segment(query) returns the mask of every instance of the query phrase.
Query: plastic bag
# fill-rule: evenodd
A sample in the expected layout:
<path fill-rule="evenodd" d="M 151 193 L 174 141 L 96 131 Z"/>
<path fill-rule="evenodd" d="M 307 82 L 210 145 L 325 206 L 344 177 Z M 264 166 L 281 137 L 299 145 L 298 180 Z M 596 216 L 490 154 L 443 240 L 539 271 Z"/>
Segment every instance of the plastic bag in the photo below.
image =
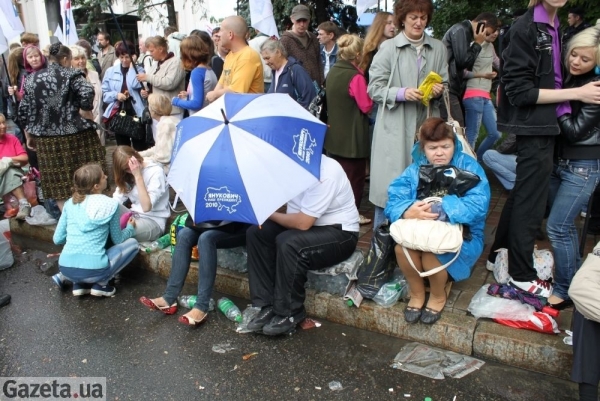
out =
<path fill-rule="evenodd" d="M 435 165 L 430 164 L 426 165 L 421 165 L 419 169 L 419 180 L 417 188 L 417 199 L 422 200 L 429 197 L 442 197 L 446 195 L 456 195 L 460 197 L 464 196 L 466 192 L 475 187 L 480 181 L 480 177 L 475 174 L 451 165 Z"/>
<path fill-rule="evenodd" d="M 383 225 L 374 230 L 369 250 L 365 262 L 359 269 L 357 275 L 357 289 L 364 298 L 372 299 L 377 293 L 383 284 L 388 281 L 395 267 L 393 262 L 394 248 L 396 244 L 389 231 L 389 226 Z"/>
<path fill-rule="evenodd" d="M 383 307 L 391 307 L 397 302 L 400 297 L 404 297 L 406 295 L 407 291 L 406 281 L 403 276 L 400 276 L 382 286 L 377 294 L 373 299 L 377 304 Z"/>
<path fill-rule="evenodd" d="M 487 294 L 489 285 L 484 285 L 473 297 L 467 310 L 477 318 L 484 318 L 505 319 L 517 321 L 526 321 L 532 316 L 535 311 L 534 307 L 530 305 L 524 304 L 517 300 L 513 300 L 496 297 Z"/>
<path fill-rule="evenodd" d="M 27 200 L 32 207 L 38 205 L 37 195 L 37 191 L 36 182 L 34 181 L 28 181 L 23 183 L 23 188 L 25 196 Z"/>
<path fill-rule="evenodd" d="M 9 240 L 10 234 L 9 219 L 0 220 L 0 270 L 6 269 L 12 266 L 14 262 L 14 259 Z"/>
<path fill-rule="evenodd" d="M 483 366 L 485 362 L 475 358 L 413 342 L 404 346 L 394 359 L 392 366 L 393 368 L 417 374 L 434 379 L 441 380 L 446 377 L 461 378 Z"/>
<path fill-rule="evenodd" d="M 538 250 L 536 245 L 533 254 L 533 263 L 539 279 L 546 281 L 553 278 L 552 272 L 554 265 L 554 259 L 551 251 L 547 249 Z M 508 267 L 508 250 L 505 248 L 501 248 L 496 251 L 497 253 L 493 270 L 494 277 L 499 284 L 506 284 L 510 278 Z"/>
<path fill-rule="evenodd" d="M 423 96 L 421 101 L 424 106 L 429 106 L 430 101 L 433 97 L 433 88 L 434 84 L 441 84 L 443 81 L 442 77 L 434 71 L 430 71 L 421 84 L 417 89 L 422 92 Z"/>
<path fill-rule="evenodd" d="M 494 321 L 503 325 L 515 328 L 524 329 L 550 334 L 559 334 L 560 331 L 556 322 L 550 315 L 542 312 L 534 312 L 527 321 L 517 321 L 506 319 L 494 319 Z"/>
<path fill-rule="evenodd" d="M 261 309 L 260 307 L 253 307 L 252 305 L 248 305 L 246 309 L 242 313 L 242 321 L 237 324 L 236 331 L 241 334 L 248 333 L 253 332 L 247 329 L 248 323 L 257 316 Z"/>
<path fill-rule="evenodd" d="M 46 210 L 44 206 L 39 205 L 32 208 L 30 217 L 26 217 L 26 222 L 31 225 L 52 225 L 57 223 L 57 220 L 51 217 Z"/>
<path fill-rule="evenodd" d="M 6 219 L 13 217 L 17 215 L 19 210 L 19 204 L 18 199 L 11 193 L 9 193 L 3 196 L 3 202 L 5 206 L 5 210 L 4 217 Z"/>

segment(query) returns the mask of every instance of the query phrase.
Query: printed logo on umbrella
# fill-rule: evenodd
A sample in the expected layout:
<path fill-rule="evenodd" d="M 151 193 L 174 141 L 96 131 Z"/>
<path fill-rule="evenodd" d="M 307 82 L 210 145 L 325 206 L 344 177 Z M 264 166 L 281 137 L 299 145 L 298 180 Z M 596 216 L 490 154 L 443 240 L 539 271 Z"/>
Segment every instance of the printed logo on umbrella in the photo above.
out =
<path fill-rule="evenodd" d="M 316 140 L 312 138 L 308 130 L 304 127 L 298 135 L 293 135 L 294 143 L 293 152 L 298 158 L 306 163 L 310 163 L 311 156 L 315 153 L 313 149 L 317 146 Z"/>
<path fill-rule="evenodd" d="M 236 212 L 236 207 L 242 202 L 240 194 L 232 193 L 231 192 L 226 185 L 220 188 L 208 187 L 204 199 L 206 201 L 205 208 L 217 208 L 219 212 L 224 208 L 231 214 Z"/>

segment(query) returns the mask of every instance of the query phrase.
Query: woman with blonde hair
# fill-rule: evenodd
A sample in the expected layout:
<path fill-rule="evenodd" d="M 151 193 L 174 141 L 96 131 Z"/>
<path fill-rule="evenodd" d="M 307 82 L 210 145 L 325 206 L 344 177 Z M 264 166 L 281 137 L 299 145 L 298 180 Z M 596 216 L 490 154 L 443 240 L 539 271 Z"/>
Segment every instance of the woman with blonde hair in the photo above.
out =
<path fill-rule="evenodd" d="M 89 70 L 87 67 L 87 52 L 82 46 L 72 45 L 70 47 L 72 54 L 72 67 L 83 71 L 86 76 L 86 80 L 94 86 L 94 97 L 93 108 L 91 111 L 79 110 L 82 117 L 93 120 L 100 128 L 102 113 L 101 114 L 102 104 L 102 88 L 99 74 L 94 70 Z M 97 131 L 100 141 L 103 146 L 105 145 L 105 135 L 103 130 L 99 129 Z"/>
<path fill-rule="evenodd" d="M 386 40 L 394 37 L 396 33 L 396 28 L 394 24 L 393 14 L 388 12 L 381 11 L 376 14 L 364 40 L 363 56 L 359 65 L 359 68 L 365 72 L 366 78 L 368 82 L 368 72 L 374 56 L 377 52 L 381 44 Z"/>
<path fill-rule="evenodd" d="M 175 137 L 176 128 L 178 121 L 170 115 L 172 108 L 170 99 L 166 96 L 162 94 L 151 94 L 148 98 L 148 105 L 150 113 L 153 119 L 158 121 L 155 146 L 139 153 L 144 158 L 159 164 L 163 167 L 164 173 L 167 174 L 169 170 L 172 150 Z M 183 44 L 182 46 L 182 55 L 183 53 Z"/>
<path fill-rule="evenodd" d="M 358 67 L 362 59 L 363 40 L 356 35 L 346 35 L 341 36 L 337 41 L 338 48 L 337 61 L 331 68 L 326 79 L 327 95 L 328 121 L 329 127 L 324 145 L 328 156 L 338 161 L 344 170 L 351 184 L 357 209 L 359 210 L 363 193 L 367 162 L 370 152 L 369 123 L 369 116 L 373 103 L 367 92 L 367 84 L 363 71 Z M 372 221 L 360 215 L 360 224 L 367 224 Z"/>
<path fill-rule="evenodd" d="M 128 214 L 136 220 L 136 232 L 135 237 L 139 242 L 155 240 L 164 233 L 166 221 L 170 214 L 168 203 L 169 194 L 167 189 L 165 176 L 162 166 L 150 160 L 144 160 L 140 154 L 129 146 L 118 146 L 113 153 L 113 169 L 116 187 L 113 198 L 119 201 L 122 215 Z M 128 199 L 131 203 L 130 211 L 123 205 Z M 122 217 L 122 222 L 126 218 Z"/>

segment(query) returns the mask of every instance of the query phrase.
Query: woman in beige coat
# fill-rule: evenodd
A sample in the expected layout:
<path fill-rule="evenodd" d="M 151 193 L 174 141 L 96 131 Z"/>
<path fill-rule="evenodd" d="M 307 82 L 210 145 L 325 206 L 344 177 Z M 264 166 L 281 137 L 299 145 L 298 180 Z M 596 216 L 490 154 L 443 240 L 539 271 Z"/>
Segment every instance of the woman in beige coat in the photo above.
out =
<path fill-rule="evenodd" d="M 145 73 L 141 73 L 137 75 L 137 79 L 141 82 L 146 82 L 149 87 L 150 91 L 142 90 L 141 95 L 146 98 L 149 93 L 160 94 L 166 95 L 170 99 L 178 96 L 180 92 L 185 91 L 185 72 L 181 64 L 180 59 L 175 57 L 174 54 L 168 51 L 168 43 L 166 39 L 160 36 L 151 37 L 146 40 L 146 49 L 150 54 L 154 61 L 151 70 Z M 183 117 L 183 110 L 173 105 L 171 115 L 179 122 Z M 158 121 L 153 119 L 153 133 L 156 142 L 156 128 Z"/>
<path fill-rule="evenodd" d="M 393 38 L 383 42 L 373 61 L 369 71 L 370 81 L 368 87 L 369 96 L 379 105 L 374 131 L 371 155 L 371 174 L 369 200 L 375 205 L 374 228 L 384 223 L 383 209 L 386 205 L 388 197 L 387 190 L 392 180 L 402 173 L 411 162 L 411 152 L 418 129 L 427 116 L 427 109 L 421 102 L 422 94 L 417 88 L 431 71 L 436 71 L 446 83 L 448 79 L 448 68 L 446 58 L 446 51 L 441 41 L 432 38 L 423 31 L 431 20 L 433 9 L 432 0 L 406 0 L 395 3 L 394 16 L 399 33 Z M 439 102 L 435 100 L 430 103 L 432 115 L 439 116 Z M 434 97 L 439 98 L 444 90 L 441 84 L 434 86 Z"/>

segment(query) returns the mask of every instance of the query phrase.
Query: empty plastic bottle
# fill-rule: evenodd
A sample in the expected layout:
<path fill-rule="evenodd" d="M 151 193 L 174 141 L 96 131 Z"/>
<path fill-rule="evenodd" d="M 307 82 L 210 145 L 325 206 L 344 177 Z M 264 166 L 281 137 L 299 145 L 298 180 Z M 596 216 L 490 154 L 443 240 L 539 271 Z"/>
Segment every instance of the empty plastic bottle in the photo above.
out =
<path fill-rule="evenodd" d="M 241 313 L 239 309 L 229 298 L 223 297 L 218 300 L 217 305 L 218 309 L 228 318 L 231 320 L 239 323 L 242 322 L 242 317 Z"/>
<path fill-rule="evenodd" d="M 197 295 L 184 295 L 178 297 L 178 304 L 183 307 L 185 308 L 192 309 L 196 303 L 197 299 Z M 213 311 L 215 308 L 215 302 L 213 298 L 210 298 L 208 311 Z"/>
<path fill-rule="evenodd" d="M 146 253 L 151 253 L 156 251 L 159 249 L 163 249 L 170 245 L 171 241 L 171 238 L 170 233 L 168 233 L 159 238 L 155 241 L 151 243 L 150 247 L 147 247 L 145 250 Z"/>

